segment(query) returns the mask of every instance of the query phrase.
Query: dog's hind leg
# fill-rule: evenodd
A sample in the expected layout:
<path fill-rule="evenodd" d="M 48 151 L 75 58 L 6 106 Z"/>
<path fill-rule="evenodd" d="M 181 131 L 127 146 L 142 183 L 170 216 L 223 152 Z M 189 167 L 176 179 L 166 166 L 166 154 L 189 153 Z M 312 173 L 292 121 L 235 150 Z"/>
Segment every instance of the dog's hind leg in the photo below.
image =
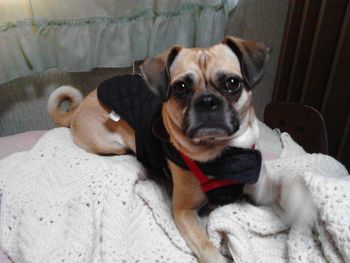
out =
<path fill-rule="evenodd" d="M 90 144 L 89 147 L 93 147 L 93 150 L 87 149 L 90 152 L 96 153 L 102 155 L 122 155 L 126 154 L 130 152 L 130 149 L 128 148 L 121 135 L 117 134 L 107 134 L 105 139 L 97 141 L 94 145 Z"/>
<path fill-rule="evenodd" d="M 73 122 L 71 126 L 71 130 L 73 135 L 80 131 L 78 136 L 73 136 L 74 143 L 78 145 L 82 148 L 89 152 L 102 155 L 122 155 L 126 154 L 131 151 L 135 152 L 136 148 L 135 141 L 135 135 L 134 131 L 126 122 L 122 120 L 115 122 L 108 118 L 106 114 L 102 115 L 103 121 L 98 122 L 101 125 L 95 125 L 92 130 L 90 127 L 90 132 L 80 132 L 85 130 L 83 128 L 89 129 L 89 125 L 94 125 L 85 121 L 84 125 L 80 122 Z"/>

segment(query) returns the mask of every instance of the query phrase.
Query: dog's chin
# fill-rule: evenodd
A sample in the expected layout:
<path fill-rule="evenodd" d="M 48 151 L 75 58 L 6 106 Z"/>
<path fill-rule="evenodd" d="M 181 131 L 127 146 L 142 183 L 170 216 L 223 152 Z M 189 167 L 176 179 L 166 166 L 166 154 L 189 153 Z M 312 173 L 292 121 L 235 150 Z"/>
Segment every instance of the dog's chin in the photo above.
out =
<path fill-rule="evenodd" d="M 229 129 L 214 127 L 205 127 L 197 129 L 195 131 L 190 134 L 190 137 L 194 143 L 211 143 L 228 141 L 232 138 L 233 134 L 233 133 L 228 130 Z"/>

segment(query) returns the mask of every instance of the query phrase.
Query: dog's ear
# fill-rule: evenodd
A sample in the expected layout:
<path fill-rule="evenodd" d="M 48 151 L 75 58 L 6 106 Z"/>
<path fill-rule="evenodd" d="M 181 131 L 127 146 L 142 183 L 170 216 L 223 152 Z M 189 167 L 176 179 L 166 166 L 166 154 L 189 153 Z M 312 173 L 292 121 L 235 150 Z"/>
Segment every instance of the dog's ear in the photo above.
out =
<path fill-rule="evenodd" d="M 262 43 L 249 40 L 245 40 L 231 36 L 224 39 L 222 43 L 227 45 L 238 57 L 240 61 L 241 65 L 241 69 L 243 76 L 245 82 L 250 89 L 252 88 L 259 82 L 263 75 L 265 66 L 271 52 L 271 49 Z"/>
<path fill-rule="evenodd" d="M 152 57 L 146 59 L 141 66 L 141 72 L 144 79 L 149 87 L 154 93 L 160 97 L 163 102 L 167 101 L 169 97 L 170 91 L 170 86 L 169 88 L 170 80 L 170 74 L 169 69 L 172 63 L 175 59 L 182 47 L 180 46 L 173 46 L 158 56 Z"/>

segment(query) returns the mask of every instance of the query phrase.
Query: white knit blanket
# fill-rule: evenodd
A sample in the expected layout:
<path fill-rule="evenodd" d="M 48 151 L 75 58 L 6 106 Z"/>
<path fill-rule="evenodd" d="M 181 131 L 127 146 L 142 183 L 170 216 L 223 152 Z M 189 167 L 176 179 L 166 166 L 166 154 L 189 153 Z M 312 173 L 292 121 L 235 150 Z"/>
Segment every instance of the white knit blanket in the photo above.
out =
<path fill-rule="evenodd" d="M 195 258 L 178 232 L 172 220 L 169 199 L 154 182 L 145 179 L 145 172 L 133 156 L 123 156 L 103 157 L 87 153 L 73 144 L 68 128 L 58 128 L 49 132 L 29 151 L 12 155 L 0 161 L 0 190 L 2 194 L 0 239 L 2 248 L 16 263 L 27 262 L 35 263 L 40 262 L 95 262 L 197 262 Z M 350 262 L 350 178 L 342 165 L 330 157 L 318 154 L 308 155 L 286 135 L 282 133 L 284 148 L 280 159 L 266 163 L 268 170 L 274 177 L 300 176 L 310 191 L 318 211 L 319 220 L 316 229 L 311 233 L 285 224 L 272 208 L 254 206 L 244 201 L 216 209 L 203 223 L 206 227 L 210 239 L 236 262 Z"/>

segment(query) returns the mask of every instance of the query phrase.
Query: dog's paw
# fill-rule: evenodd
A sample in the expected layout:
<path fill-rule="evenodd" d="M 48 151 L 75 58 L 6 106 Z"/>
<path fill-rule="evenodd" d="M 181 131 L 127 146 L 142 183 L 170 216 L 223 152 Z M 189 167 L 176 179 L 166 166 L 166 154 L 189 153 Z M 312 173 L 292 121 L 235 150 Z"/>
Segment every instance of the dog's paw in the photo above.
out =
<path fill-rule="evenodd" d="M 233 262 L 221 255 L 207 255 L 207 257 L 206 255 L 204 259 L 204 257 L 199 259 L 199 262 L 202 263 L 226 263 Z"/>
<path fill-rule="evenodd" d="M 279 182 L 276 182 L 272 180 L 268 177 L 268 174 L 265 166 L 263 163 L 260 173 L 258 182 L 254 184 L 248 184 L 244 186 L 244 192 L 250 199 L 254 204 L 259 205 L 272 205 L 277 202 L 280 195 L 281 188 Z"/>
<path fill-rule="evenodd" d="M 212 247 L 213 248 L 208 248 L 204 250 L 202 250 L 199 256 L 199 262 L 202 263 L 227 263 L 232 262 L 227 258 L 222 255 L 216 248 Z"/>
<path fill-rule="evenodd" d="M 281 182 L 281 186 L 280 199 L 279 203 L 284 212 L 285 217 L 289 224 L 299 227 L 305 227 L 311 229 L 314 225 L 317 219 L 317 210 L 313 202 L 311 195 L 309 191 L 301 179 L 297 177 L 290 178 L 286 178 Z"/>

